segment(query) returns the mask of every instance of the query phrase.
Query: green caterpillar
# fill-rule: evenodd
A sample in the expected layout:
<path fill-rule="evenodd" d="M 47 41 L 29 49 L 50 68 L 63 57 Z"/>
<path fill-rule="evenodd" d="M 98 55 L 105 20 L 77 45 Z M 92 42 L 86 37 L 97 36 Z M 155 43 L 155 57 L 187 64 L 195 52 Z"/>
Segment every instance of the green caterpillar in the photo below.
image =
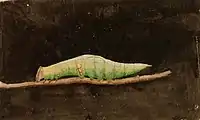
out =
<path fill-rule="evenodd" d="M 48 80 L 53 80 L 58 79 L 64 77 L 82 77 L 80 78 L 87 77 L 92 79 L 105 80 L 109 80 L 121 78 L 126 77 L 137 74 L 137 73 L 146 68 L 151 67 L 151 65 L 139 63 L 123 63 L 115 62 L 97 55 L 93 55 L 87 54 L 86 55 L 82 55 L 68 60 L 64 61 L 45 67 L 40 66 L 37 72 L 36 77 L 36 81 L 40 81 L 41 79 Z"/>

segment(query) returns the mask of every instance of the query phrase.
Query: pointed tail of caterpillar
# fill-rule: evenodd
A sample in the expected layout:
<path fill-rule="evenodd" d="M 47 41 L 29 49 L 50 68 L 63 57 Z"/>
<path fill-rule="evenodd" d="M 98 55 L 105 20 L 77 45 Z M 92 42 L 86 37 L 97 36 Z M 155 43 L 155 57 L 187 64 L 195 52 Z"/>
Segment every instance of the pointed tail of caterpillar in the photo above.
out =
<path fill-rule="evenodd" d="M 45 67 L 39 67 L 39 68 L 36 75 L 36 81 L 40 81 L 42 79 L 49 80 L 53 80 L 58 79 L 64 77 L 87 77 L 93 79 L 106 80 L 110 80 L 127 77 L 130 76 L 135 75 L 139 72 L 143 70 L 152 66 L 152 65 L 145 64 L 141 63 L 123 63 L 115 62 L 97 55 L 92 55 L 86 54 L 88 55 L 83 55 L 67 60 Z"/>

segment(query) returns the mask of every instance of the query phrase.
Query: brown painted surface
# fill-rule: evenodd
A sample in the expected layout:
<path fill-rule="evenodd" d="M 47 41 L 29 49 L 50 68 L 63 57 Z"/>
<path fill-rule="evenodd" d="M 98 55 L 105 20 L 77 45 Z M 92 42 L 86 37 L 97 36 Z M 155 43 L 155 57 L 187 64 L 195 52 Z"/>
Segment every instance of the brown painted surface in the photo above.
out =
<path fill-rule="evenodd" d="M 163 80 L 138 84 L 132 84 L 124 86 L 106 86 L 84 85 L 73 85 L 50 87 L 46 87 L 23 89 L 0 90 L 0 119 L 5 120 L 105 120 L 180 120 L 182 119 L 193 120 L 198 118 L 198 96 L 199 82 L 196 78 L 196 58 L 195 43 L 192 37 L 193 33 L 188 31 L 183 25 L 181 16 L 193 12 L 192 3 L 172 3 L 176 7 L 169 8 L 170 3 L 165 2 L 160 4 L 137 2 L 117 3 L 113 4 L 109 3 L 81 3 L 73 4 L 66 1 L 61 2 L 49 1 L 44 2 L 24 1 L 16 2 L 3 4 L 3 25 L 3 35 L 6 62 L 5 63 L 6 69 L 4 82 L 21 82 L 33 79 L 39 66 L 43 66 L 48 65 L 86 53 L 97 54 L 112 60 L 123 62 L 143 62 L 152 64 L 154 69 L 149 72 L 156 72 L 171 69 L 173 73 L 170 77 Z"/>

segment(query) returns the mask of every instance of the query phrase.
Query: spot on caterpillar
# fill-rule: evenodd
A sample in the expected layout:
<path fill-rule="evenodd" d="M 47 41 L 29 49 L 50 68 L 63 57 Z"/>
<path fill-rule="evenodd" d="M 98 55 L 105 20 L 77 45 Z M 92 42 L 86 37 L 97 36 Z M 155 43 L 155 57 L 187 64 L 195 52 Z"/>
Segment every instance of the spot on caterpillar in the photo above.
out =
<path fill-rule="evenodd" d="M 83 55 L 67 60 L 45 67 L 40 66 L 37 72 L 36 77 L 36 81 L 39 81 L 43 79 L 46 80 L 55 80 L 64 77 L 81 77 L 79 78 L 87 77 L 92 79 L 105 80 L 109 80 L 127 77 L 130 76 L 135 75 L 139 72 L 146 68 L 151 67 L 151 65 L 140 63 L 125 63 L 115 62 L 97 55 L 93 55 L 88 54 L 84 55 Z"/>

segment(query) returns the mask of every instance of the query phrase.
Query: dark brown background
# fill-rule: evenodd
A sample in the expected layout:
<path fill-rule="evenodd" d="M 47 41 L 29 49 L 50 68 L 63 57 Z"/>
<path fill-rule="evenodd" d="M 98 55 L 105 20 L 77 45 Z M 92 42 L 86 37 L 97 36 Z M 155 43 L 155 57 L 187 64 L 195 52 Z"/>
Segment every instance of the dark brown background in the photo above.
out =
<path fill-rule="evenodd" d="M 1 3 L 1 34 L 3 42 L 3 48 L 0 50 L 4 60 L 2 75 L 2 81 L 9 83 L 28 81 L 33 79 L 37 69 L 40 65 L 45 66 L 83 54 L 87 53 L 100 55 L 109 59 L 122 62 L 145 62 L 153 65 L 151 72 L 158 72 L 170 69 L 173 73 L 170 77 L 161 79 L 157 81 L 119 86 L 72 85 L 49 87 L 3 90 L 0 91 L 0 119 L 5 120 L 104 120 L 193 120 L 198 119 L 199 95 L 198 90 L 199 86 L 198 82 L 195 43 L 193 38 L 194 32 L 198 27 L 199 23 L 198 19 L 192 19 L 191 14 L 198 11 L 199 1 L 179 0 L 161 0 L 150 1 L 146 0 L 118 1 L 108 0 L 110 1 L 58 0 L 39 1 L 35 0 L 25 1 L 19 1 L 7 2 Z M 186 18 L 188 18 L 185 26 L 182 21 Z"/>

